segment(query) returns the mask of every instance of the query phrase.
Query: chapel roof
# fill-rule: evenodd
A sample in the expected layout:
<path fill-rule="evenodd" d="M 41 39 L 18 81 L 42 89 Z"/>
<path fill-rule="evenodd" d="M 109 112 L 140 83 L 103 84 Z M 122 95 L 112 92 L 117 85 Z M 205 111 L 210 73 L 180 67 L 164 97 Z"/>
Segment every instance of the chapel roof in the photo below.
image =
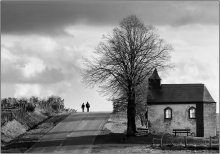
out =
<path fill-rule="evenodd" d="M 161 85 L 160 89 L 151 89 L 151 90 L 148 95 L 148 103 L 156 104 L 159 103 L 184 103 L 203 102 L 215 102 L 210 94 L 208 90 L 204 84 L 161 84 Z"/>

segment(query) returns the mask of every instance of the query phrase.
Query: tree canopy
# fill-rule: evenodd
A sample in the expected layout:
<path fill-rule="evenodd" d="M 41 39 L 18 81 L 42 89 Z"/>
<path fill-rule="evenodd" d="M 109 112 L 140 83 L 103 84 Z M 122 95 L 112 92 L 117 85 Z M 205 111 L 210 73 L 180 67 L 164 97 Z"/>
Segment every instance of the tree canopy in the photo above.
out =
<path fill-rule="evenodd" d="M 112 34 L 105 36 L 104 40 L 99 44 L 96 50 L 96 57 L 91 60 L 87 60 L 86 65 L 87 67 L 84 72 L 83 77 L 84 81 L 89 85 L 99 85 L 105 93 L 110 93 L 116 96 L 120 96 L 118 98 L 123 95 L 124 96 L 120 98 L 125 98 L 127 102 L 127 114 L 128 122 L 127 135 L 134 135 L 136 129 L 134 116 L 135 117 L 136 110 L 135 112 L 136 91 L 137 87 L 150 75 L 155 68 L 159 68 L 163 69 L 169 66 L 170 52 L 172 49 L 171 45 L 167 44 L 164 40 L 160 38 L 153 26 L 149 26 L 145 25 L 141 20 L 134 15 L 132 15 L 123 19 L 118 26 L 114 28 Z"/>

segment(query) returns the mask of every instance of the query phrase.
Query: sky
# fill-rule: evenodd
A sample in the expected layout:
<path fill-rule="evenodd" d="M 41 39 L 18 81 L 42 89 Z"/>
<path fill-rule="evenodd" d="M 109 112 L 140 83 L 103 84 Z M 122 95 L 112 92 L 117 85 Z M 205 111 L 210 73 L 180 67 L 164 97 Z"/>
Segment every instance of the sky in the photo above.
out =
<path fill-rule="evenodd" d="M 145 24 L 155 26 L 160 37 L 164 39 L 173 46 L 174 50 L 171 54 L 171 63 L 176 67 L 159 73 L 162 79 L 162 83 L 203 83 L 208 89 L 213 98 L 217 103 L 217 112 L 219 112 L 219 6 L 219 1 L 116 1 L 93 1 L 4 1 L 1 5 L 1 27 L 2 31 L 1 38 L 1 97 L 22 97 L 37 96 L 41 98 L 45 98 L 51 95 L 55 95 L 63 97 L 66 108 L 73 108 L 80 112 L 81 103 L 89 101 L 91 107 L 91 111 L 112 111 L 112 103 L 108 101 L 108 97 L 102 95 L 97 87 L 92 88 L 88 87 L 82 82 L 81 71 L 83 67 L 83 58 L 90 58 L 93 54 L 99 42 L 103 40 L 103 35 L 111 34 L 113 28 L 117 26 L 122 19 L 130 15 L 136 14 Z"/>

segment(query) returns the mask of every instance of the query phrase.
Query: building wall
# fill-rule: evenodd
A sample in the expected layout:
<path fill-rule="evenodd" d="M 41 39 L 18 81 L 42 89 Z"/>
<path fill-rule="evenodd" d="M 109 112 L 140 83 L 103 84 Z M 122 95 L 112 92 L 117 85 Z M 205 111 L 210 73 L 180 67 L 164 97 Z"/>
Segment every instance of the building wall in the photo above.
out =
<path fill-rule="evenodd" d="M 220 114 L 218 113 L 216 113 L 216 130 L 217 128 L 216 135 L 218 136 L 219 135 L 220 127 Z"/>
<path fill-rule="evenodd" d="M 191 129 L 191 132 L 195 133 L 196 136 L 196 119 L 189 119 L 188 110 L 191 107 L 196 107 L 196 104 L 168 104 L 166 105 L 149 105 L 148 108 L 148 118 L 150 122 L 150 129 L 149 127 L 150 132 L 155 133 L 168 133 L 172 134 L 173 129 L 184 129 L 188 128 Z M 164 110 L 166 107 L 170 107 L 172 110 L 172 119 L 170 120 L 165 120 L 164 117 Z"/>
<path fill-rule="evenodd" d="M 204 137 L 215 136 L 216 134 L 216 103 L 204 103 L 203 107 L 204 105 Z"/>

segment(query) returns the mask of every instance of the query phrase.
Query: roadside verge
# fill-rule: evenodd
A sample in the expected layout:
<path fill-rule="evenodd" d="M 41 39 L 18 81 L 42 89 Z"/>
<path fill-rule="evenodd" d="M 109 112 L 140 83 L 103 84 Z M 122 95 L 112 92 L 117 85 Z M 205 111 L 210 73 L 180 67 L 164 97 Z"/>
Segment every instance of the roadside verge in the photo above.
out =
<path fill-rule="evenodd" d="M 49 131 L 53 128 L 60 122 L 64 120 L 64 119 L 72 113 L 67 113 L 63 114 L 57 115 L 52 116 L 39 125 L 23 134 L 17 137 L 17 138 L 10 142 L 5 146 L 1 148 L 1 152 L 4 153 L 22 153 L 26 151 L 41 138 Z"/>

